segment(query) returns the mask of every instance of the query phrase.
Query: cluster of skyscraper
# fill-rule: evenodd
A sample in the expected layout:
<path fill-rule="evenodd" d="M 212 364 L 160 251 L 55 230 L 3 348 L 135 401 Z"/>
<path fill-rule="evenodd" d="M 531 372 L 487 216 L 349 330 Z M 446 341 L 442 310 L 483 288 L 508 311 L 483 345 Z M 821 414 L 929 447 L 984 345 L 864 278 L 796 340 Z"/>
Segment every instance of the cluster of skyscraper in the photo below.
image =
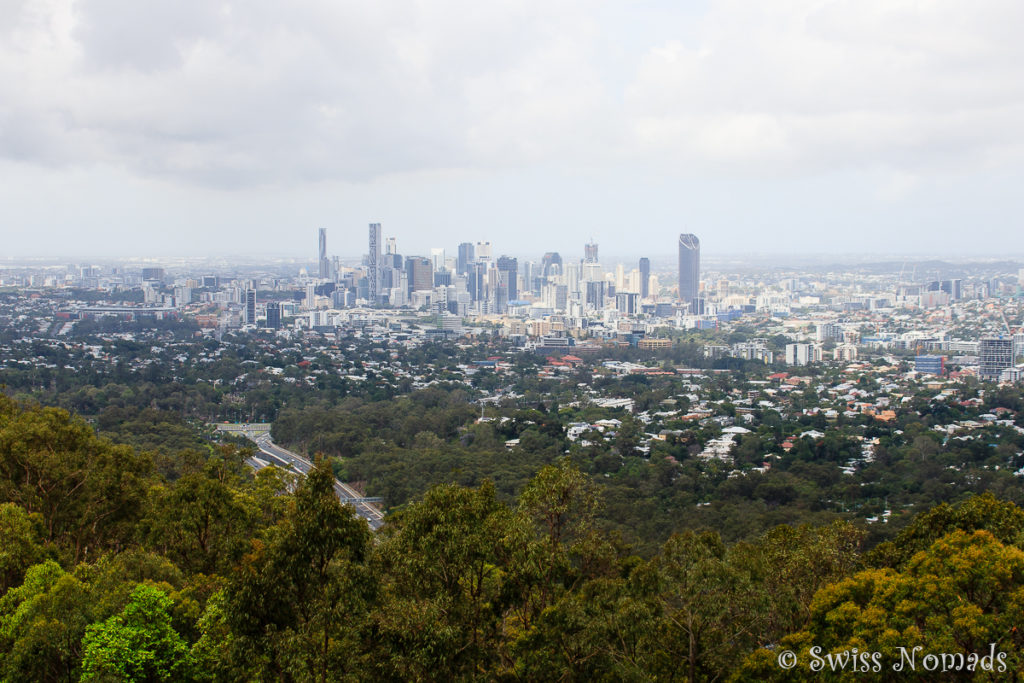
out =
<path fill-rule="evenodd" d="M 319 232 L 319 282 L 311 284 L 310 303 L 318 296 L 330 296 L 334 306 L 352 306 L 358 301 L 374 306 L 427 308 L 456 315 L 477 314 L 502 314 L 517 306 L 529 306 L 572 315 L 581 315 L 611 306 L 625 314 L 640 313 L 640 302 L 652 295 L 650 258 L 640 258 L 637 268 L 627 272 L 621 264 L 611 273 L 606 273 L 599 262 L 598 245 L 592 241 L 585 245 L 583 259 L 564 261 L 558 252 L 546 252 L 538 262 L 528 261 L 521 264 L 517 258 L 505 255 L 495 258 L 490 242 L 465 242 L 458 245 L 456 257 L 446 257 L 444 249 L 432 249 L 429 256 L 403 256 L 398 253 L 395 238 L 382 239 L 381 224 L 373 223 L 369 225 L 368 250 L 361 269 L 344 269 L 327 257 L 325 230 Z M 695 311 L 699 306 L 699 242 L 693 234 L 680 237 L 680 290 L 682 302 Z"/>

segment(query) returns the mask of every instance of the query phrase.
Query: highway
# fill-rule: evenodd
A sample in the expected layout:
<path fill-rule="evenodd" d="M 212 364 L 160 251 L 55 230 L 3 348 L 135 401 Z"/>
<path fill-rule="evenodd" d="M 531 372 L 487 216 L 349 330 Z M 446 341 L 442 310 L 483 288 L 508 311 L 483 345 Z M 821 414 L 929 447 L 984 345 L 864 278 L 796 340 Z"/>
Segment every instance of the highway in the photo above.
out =
<path fill-rule="evenodd" d="M 260 456 L 250 458 L 246 463 L 257 469 L 271 465 L 304 476 L 313 468 L 313 463 L 304 457 L 274 444 L 269 434 L 269 425 L 255 425 L 240 423 L 229 425 L 217 425 L 218 430 L 242 435 L 255 442 L 260 450 Z M 371 529 L 376 530 L 383 524 L 384 514 L 373 504 L 380 499 L 365 498 L 347 484 L 335 479 L 334 484 L 335 493 L 342 502 L 353 505 L 358 515 L 367 520 Z"/>

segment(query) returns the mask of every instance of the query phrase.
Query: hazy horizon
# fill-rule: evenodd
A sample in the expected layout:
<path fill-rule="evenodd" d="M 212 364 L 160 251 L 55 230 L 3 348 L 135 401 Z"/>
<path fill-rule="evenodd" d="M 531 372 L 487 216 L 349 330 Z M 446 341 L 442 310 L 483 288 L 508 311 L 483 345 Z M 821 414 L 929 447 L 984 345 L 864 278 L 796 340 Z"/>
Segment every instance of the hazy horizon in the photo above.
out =
<path fill-rule="evenodd" d="M 979 267 L 991 264 L 1014 264 L 1014 267 L 1024 268 L 1024 254 L 1010 254 L 992 255 L 869 253 L 863 254 L 812 253 L 796 254 L 748 253 L 701 253 L 702 270 L 714 270 L 731 267 L 740 267 L 817 268 L 830 265 L 854 267 L 868 265 L 891 265 L 910 269 L 917 265 L 941 262 L 952 266 Z M 273 265 L 316 266 L 316 254 L 221 254 L 191 255 L 166 253 L 117 257 L 44 256 L 0 257 L 0 267 L 8 268 L 27 267 L 61 267 L 69 265 L 135 264 L 175 267 L 177 263 L 217 263 L 246 266 Z M 644 256 L 650 257 L 653 268 L 672 269 L 676 263 L 676 254 L 610 254 L 602 252 L 600 262 L 609 269 L 620 263 L 627 264 Z M 543 252 L 495 251 L 494 256 L 505 255 L 524 260 L 540 261 Z M 366 254 L 330 254 L 344 265 L 357 265 Z M 583 259 L 582 248 L 579 253 L 559 252 L 564 261 Z M 402 254 L 404 256 L 430 256 L 428 251 Z M 446 256 L 454 257 L 453 250 L 446 250 Z"/>

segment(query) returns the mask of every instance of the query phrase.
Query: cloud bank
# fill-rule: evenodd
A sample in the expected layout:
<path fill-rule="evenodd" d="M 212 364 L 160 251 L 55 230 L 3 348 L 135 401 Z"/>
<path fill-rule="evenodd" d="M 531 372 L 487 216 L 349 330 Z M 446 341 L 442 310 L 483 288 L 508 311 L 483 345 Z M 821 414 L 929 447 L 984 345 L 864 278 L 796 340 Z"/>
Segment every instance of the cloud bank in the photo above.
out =
<path fill-rule="evenodd" d="M 334 181 L 367 182 L 397 174 L 461 171 L 484 173 L 511 168 L 641 168 L 672 173 L 773 177 L 861 169 L 891 171 L 897 194 L 922 175 L 1019 166 L 1024 150 L 1024 43 L 1017 34 L 1024 21 L 1024 4 L 1014 1 L 790 0 L 768 3 L 716 0 L 692 9 L 646 2 L 623 4 L 566 0 L 473 2 L 397 0 L 385 3 L 340 3 L 321 0 L 145 3 L 129 0 L 3 0 L 0 4 L 0 160 L 42 167 L 83 168 L 100 165 L 184 185 L 236 190 Z"/>

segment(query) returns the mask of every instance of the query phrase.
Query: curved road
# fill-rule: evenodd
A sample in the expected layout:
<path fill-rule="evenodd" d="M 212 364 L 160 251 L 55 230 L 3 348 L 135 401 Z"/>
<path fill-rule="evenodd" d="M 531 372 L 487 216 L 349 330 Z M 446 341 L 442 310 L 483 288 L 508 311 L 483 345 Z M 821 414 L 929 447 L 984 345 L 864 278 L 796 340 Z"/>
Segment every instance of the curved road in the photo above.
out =
<path fill-rule="evenodd" d="M 219 431 L 224 431 L 244 436 L 255 442 L 260 450 L 260 457 L 251 458 L 248 464 L 257 469 L 271 465 L 305 476 L 315 466 L 308 459 L 273 443 L 269 433 L 269 425 L 252 425 L 243 423 L 230 425 L 224 424 L 215 425 Z M 378 530 L 383 523 L 384 515 L 373 503 L 380 499 L 369 499 L 362 496 L 347 484 L 335 479 L 334 489 L 341 502 L 353 505 L 357 513 L 367 521 L 372 530 Z"/>

